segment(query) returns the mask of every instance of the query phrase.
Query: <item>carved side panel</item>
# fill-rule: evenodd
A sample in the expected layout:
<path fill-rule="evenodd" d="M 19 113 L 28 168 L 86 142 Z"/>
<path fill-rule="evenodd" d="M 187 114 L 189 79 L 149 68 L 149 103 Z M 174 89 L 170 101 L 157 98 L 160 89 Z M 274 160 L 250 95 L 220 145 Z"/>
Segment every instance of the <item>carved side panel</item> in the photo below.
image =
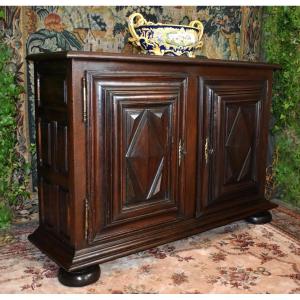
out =
<path fill-rule="evenodd" d="M 89 139 L 88 160 L 91 167 L 89 171 L 90 193 L 92 209 L 95 213 L 92 234 L 94 241 L 119 230 L 125 232 L 156 224 L 174 220 L 181 214 L 184 205 L 179 197 L 182 187 L 178 157 L 178 147 L 180 139 L 184 139 L 183 115 L 186 96 L 186 80 L 184 76 L 145 75 L 126 74 L 109 76 L 95 74 L 91 72 L 87 79 L 90 84 L 89 94 L 91 101 L 89 109 Z"/>
<path fill-rule="evenodd" d="M 41 140 L 40 149 L 40 153 L 39 166 L 44 168 L 48 168 L 56 171 L 63 174 L 67 174 L 68 170 L 68 141 L 67 143 L 68 135 L 68 130 L 67 125 L 59 122 L 55 120 L 46 120 L 42 116 L 38 120 L 38 124 L 39 132 Z"/>
<path fill-rule="evenodd" d="M 263 80 L 250 80 L 242 79 L 199 80 L 202 88 L 202 97 L 206 110 L 206 116 L 205 121 L 207 130 L 206 134 L 207 140 L 207 160 L 204 164 L 205 168 L 204 176 L 208 183 L 207 189 L 203 188 L 201 203 L 201 210 L 222 208 L 225 205 L 231 205 L 232 201 L 239 201 L 263 198 L 260 186 L 264 172 L 264 154 L 260 153 L 262 140 L 261 128 L 263 123 L 262 118 L 264 102 L 266 95 L 266 82 Z"/>
<path fill-rule="evenodd" d="M 64 65 L 54 66 L 40 65 L 38 69 L 36 89 L 36 113 L 37 135 L 38 168 L 39 178 L 39 195 L 41 224 L 49 231 L 63 239 L 68 241 L 70 238 L 70 198 L 68 187 L 68 175 L 69 171 L 68 156 L 68 140 L 69 132 L 67 110 L 67 103 L 66 72 Z"/>

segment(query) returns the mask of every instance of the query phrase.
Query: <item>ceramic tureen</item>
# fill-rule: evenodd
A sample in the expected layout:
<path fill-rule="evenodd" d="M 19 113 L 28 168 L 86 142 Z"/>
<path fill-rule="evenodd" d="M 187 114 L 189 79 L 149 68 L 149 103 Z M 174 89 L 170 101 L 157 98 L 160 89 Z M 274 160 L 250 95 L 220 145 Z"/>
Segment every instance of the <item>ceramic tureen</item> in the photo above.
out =
<path fill-rule="evenodd" d="M 201 40 L 204 28 L 202 23 L 197 20 L 190 22 L 189 26 L 183 25 L 166 24 L 147 22 L 140 13 L 134 13 L 129 16 L 128 25 L 129 31 L 132 37 L 128 40 L 141 49 L 143 54 L 166 55 L 171 55 L 175 56 L 186 55 L 189 57 L 195 57 L 194 53 L 196 49 L 201 47 L 203 43 Z"/>

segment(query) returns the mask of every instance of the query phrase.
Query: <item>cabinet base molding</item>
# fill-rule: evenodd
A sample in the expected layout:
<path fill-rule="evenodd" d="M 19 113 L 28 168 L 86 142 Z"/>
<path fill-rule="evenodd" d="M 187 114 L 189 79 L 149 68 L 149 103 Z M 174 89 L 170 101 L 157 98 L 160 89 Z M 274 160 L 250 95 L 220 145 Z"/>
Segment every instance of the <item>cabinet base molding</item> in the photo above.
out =
<path fill-rule="evenodd" d="M 100 269 L 99 265 L 91 265 L 93 266 L 86 267 L 82 269 L 70 272 L 69 272 L 62 268 L 60 268 L 58 274 L 58 278 L 59 282 L 66 286 L 73 287 L 82 287 L 96 282 L 100 277 L 101 270 Z"/>
<path fill-rule="evenodd" d="M 165 226 L 155 226 L 138 231 L 124 234 L 122 238 L 118 236 L 89 245 L 80 250 L 75 250 L 68 247 L 42 226 L 39 226 L 34 233 L 29 236 L 29 240 L 44 253 L 66 270 L 71 273 L 78 270 L 84 269 L 88 266 L 102 263 L 141 251 L 196 234 L 240 220 L 245 219 L 249 216 L 255 216 L 262 211 L 265 212 L 270 209 L 277 207 L 277 205 L 268 201 L 262 200 L 254 204 L 237 209 L 227 211 L 226 213 L 222 211 L 192 219 L 183 220 L 178 222 L 163 225 Z M 59 253 L 55 251 L 59 248 Z"/>
<path fill-rule="evenodd" d="M 264 211 L 257 213 L 246 218 L 246 221 L 252 224 L 263 224 L 268 223 L 272 221 L 272 214 L 268 211 Z"/>

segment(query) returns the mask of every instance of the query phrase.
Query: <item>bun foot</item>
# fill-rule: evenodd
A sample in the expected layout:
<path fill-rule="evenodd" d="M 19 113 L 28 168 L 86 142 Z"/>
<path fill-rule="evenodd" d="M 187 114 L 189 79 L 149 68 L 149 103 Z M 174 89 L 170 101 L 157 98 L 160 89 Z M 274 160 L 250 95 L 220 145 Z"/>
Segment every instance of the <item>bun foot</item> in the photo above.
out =
<path fill-rule="evenodd" d="M 94 265 L 82 269 L 70 272 L 67 271 L 62 268 L 60 268 L 58 274 L 58 278 L 59 282 L 66 286 L 73 287 L 80 287 L 88 285 L 93 283 L 97 281 L 100 277 L 100 269 L 99 265 Z"/>
<path fill-rule="evenodd" d="M 252 224 L 263 224 L 271 222 L 272 218 L 272 216 L 270 212 L 268 211 L 263 211 L 250 216 L 245 219 L 248 222 Z"/>

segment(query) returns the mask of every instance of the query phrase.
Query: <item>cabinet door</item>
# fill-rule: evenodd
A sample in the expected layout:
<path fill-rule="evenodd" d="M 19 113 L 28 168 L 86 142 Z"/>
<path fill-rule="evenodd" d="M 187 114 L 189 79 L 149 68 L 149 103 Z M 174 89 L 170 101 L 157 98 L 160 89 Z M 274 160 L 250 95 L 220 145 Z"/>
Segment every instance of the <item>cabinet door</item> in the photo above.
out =
<path fill-rule="evenodd" d="M 260 200 L 264 198 L 264 184 L 266 148 L 263 142 L 264 136 L 262 130 L 264 126 L 263 115 L 267 112 L 266 81 L 262 80 L 232 79 L 202 79 L 200 81 L 200 86 L 204 110 L 204 132 L 203 137 L 199 138 L 199 147 L 201 147 L 203 172 L 201 177 L 203 181 L 199 195 L 198 215 L 207 212 L 223 209 L 227 206 L 234 206 L 246 201 Z"/>
<path fill-rule="evenodd" d="M 179 194 L 182 193 L 180 156 L 178 152 L 179 144 L 184 142 L 184 134 L 183 121 L 186 95 L 186 78 L 181 75 L 164 76 L 157 74 L 124 74 L 104 75 L 90 72 L 87 79 L 89 83 L 89 122 L 88 126 L 89 138 L 88 158 L 90 167 L 88 177 L 90 187 L 89 196 L 93 219 L 90 225 L 89 240 L 95 242 L 120 234 L 176 220 L 184 215 L 184 204 Z"/>

